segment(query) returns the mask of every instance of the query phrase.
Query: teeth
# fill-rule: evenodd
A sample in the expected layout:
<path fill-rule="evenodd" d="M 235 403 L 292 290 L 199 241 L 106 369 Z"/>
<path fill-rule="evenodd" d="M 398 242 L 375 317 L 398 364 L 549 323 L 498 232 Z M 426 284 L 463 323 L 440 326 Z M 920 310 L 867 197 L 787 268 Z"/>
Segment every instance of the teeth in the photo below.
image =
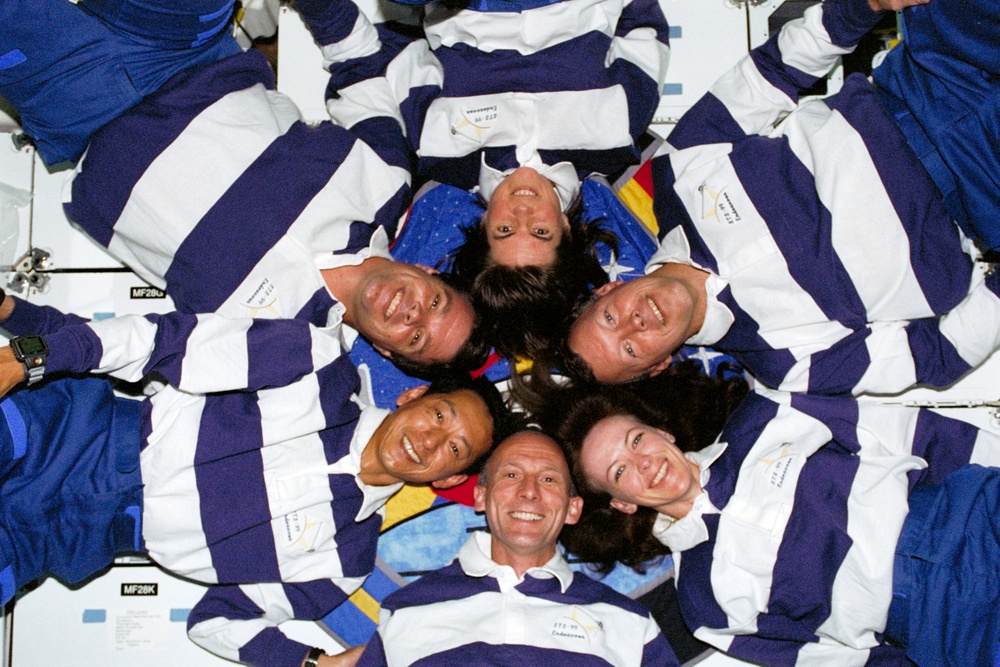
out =
<path fill-rule="evenodd" d="M 512 193 L 515 196 L 535 196 L 536 193 L 531 189 L 526 187 L 521 187 L 523 188 L 519 188 Z"/>
<path fill-rule="evenodd" d="M 519 512 L 511 512 L 510 516 L 516 519 L 522 520 L 533 521 L 538 521 L 543 518 L 541 515 L 527 512 Z"/>
<path fill-rule="evenodd" d="M 661 325 L 665 325 L 665 319 L 663 315 L 655 303 L 651 298 L 647 297 L 646 300 L 648 305 L 655 316 L 659 321 Z"/>
<path fill-rule="evenodd" d="M 417 464 L 421 464 L 421 460 L 415 451 L 410 441 L 406 435 L 403 435 L 402 439 L 405 450 L 411 459 Z"/>
<path fill-rule="evenodd" d="M 385 319 L 389 319 L 396 311 L 400 303 L 402 298 L 403 290 L 399 289 L 395 294 L 385 312 Z"/>
<path fill-rule="evenodd" d="M 666 461 L 664 461 L 649 487 L 653 487 L 660 483 L 667 473 L 668 465 Z"/>

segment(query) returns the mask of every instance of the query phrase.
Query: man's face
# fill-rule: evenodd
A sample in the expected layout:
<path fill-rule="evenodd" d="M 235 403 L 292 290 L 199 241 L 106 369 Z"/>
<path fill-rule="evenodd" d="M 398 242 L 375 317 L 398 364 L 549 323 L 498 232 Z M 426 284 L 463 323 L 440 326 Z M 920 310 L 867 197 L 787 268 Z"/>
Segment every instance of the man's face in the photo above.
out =
<path fill-rule="evenodd" d="M 530 167 L 521 167 L 506 177 L 495 189 L 481 224 L 485 227 L 492 260 L 496 264 L 512 267 L 529 266 L 549 266 L 555 261 L 556 249 L 569 228 L 568 218 L 562 213 L 561 205 L 552 183 Z"/>
<path fill-rule="evenodd" d="M 465 476 L 460 473 L 488 450 L 492 442 L 493 419 L 481 397 L 470 389 L 438 394 L 426 394 L 427 386 L 421 386 L 405 391 L 398 399 L 398 408 L 386 418 L 376 431 L 362 458 L 364 471 L 366 460 L 374 460 L 373 470 L 389 475 L 399 481 L 414 483 L 431 483 L 443 489 L 465 480 Z"/>
<path fill-rule="evenodd" d="M 571 350 L 586 362 L 599 382 L 608 383 L 628 382 L 647 372 L 655 376 L 669 365 L 672 355 L 688 337 L 695 313 L 695 303 L 685 285 L 674 278 L 654 273 L 626 283 L 618 281 L 603 286 L 594 292 L 600 297 L 587 305 L 571 328 L 568 342 Z"/>
<path fill-rule="evenodd" d="M 427 363 L 445 363 L 451 361 L 468 339 L 473 327 L 474 313 L 469 301 L 434 275 L 434 270 L 399 262 L 387 262 L 365 276 L 355 298 L 352 310 L 355 315 L 355 327 L 383 354 L 390 357 L 397 354 L 415 361 Z"/>
<path fill-rule="evenodd" d="M 570 473 L 563 455 L 557 444 L 545 435 L 535 432 L 522 432 L 508 438 L 498 445 L 474 490 L 475 510 L 484 512 L 492 537 L 492 556 L 497 563 L 515 566 L 515 563 L 537 566 L 544 564 L 554 555 L 557 538 L 564 525 L 576 523 L 582 509 L 582 498 L 570 495 Z"/>

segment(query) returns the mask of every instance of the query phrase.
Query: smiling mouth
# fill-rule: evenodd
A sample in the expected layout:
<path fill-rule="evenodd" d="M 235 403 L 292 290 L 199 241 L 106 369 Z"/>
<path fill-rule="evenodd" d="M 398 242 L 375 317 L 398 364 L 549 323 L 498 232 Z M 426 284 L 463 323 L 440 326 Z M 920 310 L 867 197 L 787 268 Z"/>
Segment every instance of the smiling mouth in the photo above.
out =
<path fill-rule="evenodd" d="M 408 437 L 404 434 L 402 437 L 403 446 L 408 456 L 417 464 L 421 464 L 421 460 L 414 450 L 413 446 Z"/>
<path fill-rule="evenodd" d="M 668 464 L 665 460 L 661 466 L 659 470 L 653 479 L 650 485 L 650 488 L 654 487 L 660 483 L 664 478 L 667 472 L 668 468 Z"/>
<path fill-rule="evenodd" d="M 533 189 L 526 187 L 520 187 L 513 191 L 512 194 L 514 196 L 537 196 L 537 193 Z"/>
<path fill-rule="evenodd" d="M 402 300 L 403 294 L 403 289 L 401 288 L 395 293 L 384 314 L 384 319 L 387 320 L 396 312 Z"/>
<path fill-rule="evenodd" d="M 543 518 L 542 515 L 537 514 L 528 512 L 518 511 L 513 512 L 509 512 L 511 517 L 519 520 L 532 521 L 539 521 Z"/>
<path fill-rule="evenodd" d="M 665 325 L 665 319 L 662 313 L 655 303 L 650 297 L 646 297 L 647 303 L 650 309 L 661 325 Z"/>

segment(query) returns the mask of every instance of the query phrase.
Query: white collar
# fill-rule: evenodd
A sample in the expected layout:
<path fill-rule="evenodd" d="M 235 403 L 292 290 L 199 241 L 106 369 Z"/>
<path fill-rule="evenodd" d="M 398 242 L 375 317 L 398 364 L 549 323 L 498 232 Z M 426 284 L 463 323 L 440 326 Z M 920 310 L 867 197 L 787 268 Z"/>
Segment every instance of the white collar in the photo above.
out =
<path fill-rule="evenodd" d="M 366 484 L 360 479 L 362 453 L 368 445 L 376 430 L 392 411 L 376 407 L 372 395 L 370 378 L 367 365 L 361 364 L 358 369 L 361 380 L 361 390 L 351 398 L 362 409 L 350 444 L 348 470 L 339 469 L 338 472 L 351 472 L 354 476 L 356 484 L 363 494 L 363 501 L 355 520 L 360 523 L 382 508 L 389 498 L 403 486 L 402 482 L 380 486 Z"/>
<path fill-rule="evenodd" d="M 665 514 L 659 514 L 652 529 L 653 535 L 673 552 L 683 552 L 709 539 L 708 530 L 703 518 L 703 514 L 719 513 L 712 503 L 704 489 L 710 478 L 710 467 L 727 449 L 729 443 L 717 442 L 699 451 L 685 454 L 686 458 L 699 466 L 702 491 L 694 500 L 691 510 L 683 517 L 677 520 Z"/>
<path fill-rule="evenodd" d="M 559 199 L 562 211 L 566 211 L 579 195 L 581 184 L 575 167 L 569 162 L 560 162 L 554 165 L 547 165 L 534 158 L 522 166 L 531 167 L 552 183 Z M 479 182 L 479 194 L 488 205 L 496 188 L 515 168 L 500 171 L 487 164 L 484 153 L 481 158 L 481 164 Z"/>
<path fill-rule="evenodd" d="M 703 324 L 698 332 L 685 341 L 688 345 L 713 345 L 727 333 L 735 321 L 734 315 L 718 298 L 718 294 L 728 285 L 727 281 L 709 271 L 709 275 L 705 283 L 706 295 L 706 310 Z"/>
<path fill-rule="evenodd" d="M 470 536 L 459 552 L 458 559 L 463 570 L 469 577 L 482 577 L 489 576 L 497 579 L 501 592 L 507 592 L 519 584 L 529 575 L 538 579 L 555 578 L 559 581 L 561 592 L 565 593 L 572 583 L 574 574 L 562 554 L 558 545 L 552 558 L 542 566 L 529 568 L 522 577 L 518 577 L 511 566 L 497 564 L 492 558 L 491 554 L 492 536 L 484 531 L 477 531 Z"/>

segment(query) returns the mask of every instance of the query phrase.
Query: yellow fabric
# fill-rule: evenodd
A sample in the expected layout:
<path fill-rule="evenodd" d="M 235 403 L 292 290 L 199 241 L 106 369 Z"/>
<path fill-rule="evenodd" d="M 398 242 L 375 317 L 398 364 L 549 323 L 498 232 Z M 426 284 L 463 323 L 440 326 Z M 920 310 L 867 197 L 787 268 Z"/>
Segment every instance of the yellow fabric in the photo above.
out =
<path fill-rule="evenodd" d="M 416 486 L 407 484 L 397 493 L 390 498 L 386 505 L 386 515 L 382 525 L 382 533 L 388 530 L 393 526 L 429 509 L 437 496 L 428 486 Z"/>
<path fill-rule="evenodd" d="M 653 199 L 635 180 L 631 180 L 618 191 L 617 195 L 623 203 L 655 236 L 658 232 L 658 227 L 653 210 Z"/>
<path fill-rule="evenodd" d="M 373 622 L 377 624 L 379 620 L 379 614 L 380 604 L 369 594 L 363 588 L 359 588 L 349 597 L 349 601 L 355 605 L 357 609 L 370 618 Z"/>

